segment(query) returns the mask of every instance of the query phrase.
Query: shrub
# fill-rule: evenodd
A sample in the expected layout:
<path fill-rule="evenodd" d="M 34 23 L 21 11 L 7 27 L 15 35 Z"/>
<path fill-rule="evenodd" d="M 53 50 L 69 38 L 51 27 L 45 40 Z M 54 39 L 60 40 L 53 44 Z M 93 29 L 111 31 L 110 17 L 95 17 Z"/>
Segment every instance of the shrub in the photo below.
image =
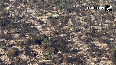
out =
<path fill-rule="evenodd" d="M 0 2 L 11 2 L 8 0 L 0 0 Z"/>
<path fill-rule="evenodd" d="M 5 46 L 7 44 L 3 41 L 0 41 L 0 46 Z"/>

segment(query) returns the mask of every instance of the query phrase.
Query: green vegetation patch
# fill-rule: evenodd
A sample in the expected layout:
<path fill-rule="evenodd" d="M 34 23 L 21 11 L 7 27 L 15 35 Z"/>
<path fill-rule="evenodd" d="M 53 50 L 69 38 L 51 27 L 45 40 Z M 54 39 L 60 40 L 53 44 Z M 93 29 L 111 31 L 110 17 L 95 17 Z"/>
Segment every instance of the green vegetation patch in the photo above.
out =
<path fill-rule="evenodd" d="M 11 2 L 8 0 L 0 0 L 0 2 Z"/>

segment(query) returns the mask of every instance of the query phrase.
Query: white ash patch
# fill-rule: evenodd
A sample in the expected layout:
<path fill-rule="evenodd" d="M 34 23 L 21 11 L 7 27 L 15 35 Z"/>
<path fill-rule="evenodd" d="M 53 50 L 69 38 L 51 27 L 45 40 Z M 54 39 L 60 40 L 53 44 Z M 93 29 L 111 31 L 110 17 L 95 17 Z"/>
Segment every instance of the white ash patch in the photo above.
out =
<path fill-rule="evenodd" d="M 30 59 L 29 58 L 29 57 L 23 54 L 20 54 L 19 57 L 24 60 Z"/>
<path fill-rule="evenodd" d="M 0 58 L 3 62 L 3 63 L 7 64 L 11 64 L 11 62 L 7 55 L 4 55 L 0 57 Z"/>

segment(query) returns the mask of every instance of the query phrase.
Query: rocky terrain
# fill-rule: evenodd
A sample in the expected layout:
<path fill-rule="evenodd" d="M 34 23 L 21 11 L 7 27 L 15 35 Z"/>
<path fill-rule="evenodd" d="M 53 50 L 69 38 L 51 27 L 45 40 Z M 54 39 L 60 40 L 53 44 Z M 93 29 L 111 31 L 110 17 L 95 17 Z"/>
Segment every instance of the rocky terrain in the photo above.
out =
<path fill-rule="evenodd" d="M 115 65 L 116 57 L 116 13 L 115 9 L 111 12 L 103 10 L 98 10 L 92 9 L 94 10 L 88 10 L 87 7 L 92 6 L 99 6 L 100 2 L 99 0 L 47 0 L 0 0 L 0 65 Z M 106 3 L 111 3 L 112 1 L 107 0 Z M 111 4 L 115 7 L 116 4 Z"/>

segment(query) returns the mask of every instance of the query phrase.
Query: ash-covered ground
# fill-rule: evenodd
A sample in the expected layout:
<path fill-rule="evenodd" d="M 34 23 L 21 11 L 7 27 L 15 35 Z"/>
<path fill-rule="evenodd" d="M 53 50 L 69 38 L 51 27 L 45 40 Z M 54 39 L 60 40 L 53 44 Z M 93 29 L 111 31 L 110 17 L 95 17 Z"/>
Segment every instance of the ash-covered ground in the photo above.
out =
<path fill-rule="evenodd" d="M 116 13 L 114 8 L 113 12 L 109 12 L 104 10 L 98 10 L 92 9 L 94 10 L 88 10 L 87 7 L 97 6 L 98 7 L 101 5 L 99 0 L 48 0 L 0 0 L 0 65 L 115 65 L 116 57 L 116 39 L 115 41 L 116 35 Z M 112 1 L 107 0 L 106 3 L 111 3 Z M 112 3 L 114 7 L 116 4 Z"/>

